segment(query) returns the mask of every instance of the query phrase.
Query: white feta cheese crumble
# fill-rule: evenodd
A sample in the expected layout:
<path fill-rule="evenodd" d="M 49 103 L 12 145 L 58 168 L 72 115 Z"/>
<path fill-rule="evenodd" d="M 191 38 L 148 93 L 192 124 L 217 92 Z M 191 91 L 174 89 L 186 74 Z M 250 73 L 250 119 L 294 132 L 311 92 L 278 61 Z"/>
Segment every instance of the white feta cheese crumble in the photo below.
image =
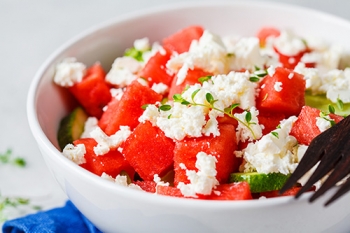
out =
<path fill-rule="evenodd" d="M 112 88 L 111 87 L 110 92 L 113 98 L 120 100 L 122 97 L 124 93 L 124 92 L 123 88 Z"/>
<path fill-rule="evenodd" d="M 304 76 L 304 78 L 306 82 L 306 89 L 312 91 L 312 93 L 316 93 L 315 94 L 320 92 L 319 88 L 321 87 L 322 83 L 322 81 L 319 75 L 319 71 L 317 69 L 313 68 L 307 68 L 304 63 L 300 62 L 299 62 L 294 69 L 294 72 L 298 73 Z"/>
<path fill-rule="evenodd" d="M 94 147 L 94 151 L 96 155 L 103 155 L 109 152 L 111 148 L 116 148 L 129 137 L 130 133 L 131 135 L 130 127 L 126 126 L 120 126 L 120 130 L 119 130 L 114 134 L 110 136 L 106 135 L 101 129 L 100 127 L 96 127 L 90 134 L 90 136 L 94 139 L 95 139 L 98 144 Z"/>
<path fill-rule="evenodd" d="M 261 125 L 259 125 L 258 119 L 257 117 L 259 113 L 255 106 L 251 107 L 249 111 L 251 115 L 251 119 L 248 123 L 246 120 L 246 116 L 248 113 L 248 111 L 244 111 L 243 113 L 237 113 L 233 115 L 241 121 L 238 121 L 238 126 L 236 130 L 237 137 L 237 141 L 240 141 L 245 142 L 246 140 L 251 141 L 258 139 L 262 137 L 262 129 L 263 129 Z"/>
<path fill-rule="evenodd" d="M 256 171 L 260 173 L 270 173 L 277 172 L 285 174 L 288 174 L 294 171 L 294 170 L 297 165 L 297 160 L 296 155 L 292 153 L 293 147 L 297 145 L 297 141 L 295 137 L 289 135 L 293 122 L 298 118 L 292 115 L 290 118 L 284 120 L 280 122 L 280 127 L 273 131 L 275 133 L 270 133 L 265 135 L 259 140 L 255 142 L 249 143 L 247 147 L 243 152 L 245 152 L 243 156 L 245 163 L 240 169 L 243 172 L 249 172 Z"/>
<path fill-rule="evenodd" d="M 169 91 L 169 87 L 166 84 L 162 83 L 154 83 L 151 88 L 153 90 L 158 93 L 163 95 L 164 94 L 168 92 Z"/>
<path fill-rule="evenodd" d="M 202 89 L 212 94 L 214 98 L 218 100 L 215 104 L 216 108 L 223 109 L 234 103 L 240 103 L 240 108 L 245 109 L 255 106 L 255 95 L 257 84 L 253 82 L 249 81 L 250 75 L 249 71 L 243 72 L 235 72 L 231 71 L 226 75 L 220 75 L 212 76 L 211 81 L 203 83 Z M 188 93 L 190 96 L 193 92 L 188 89 Z M 186 95 L 184 92 L 183 96 Z"/>
<path fill-rule="evenodd" d="M 288 76 L 289 79 L 292 79 L 294 77 L 294 73 L 292 71 Z"/>
<path fill-rule="evenodd" d="M 62 153 L 63 153 L 64 156 L 72 161 L 78 165 L 86 163 L 84 156 L 86 152 L 86 149 L 84 144 L 79 144 L 75 146 L 72 144 L 67 144 L 64 148 Z"/>
<path fill-rule="evenodd" d="M 197 194 L 210 195 L 212 191 L 219 183 L 215 176 L 217 175 L 216 167 L 217 159 L 213 156 L 207 154 L 203 152 L 199 152 L 196 156 L 197 160 L 195 165 L 199 172 L 192 170 L 186 170 L 186 174 L 190 182 L 191 183 L 187 184 L 180 182 L 177 186 L 185 197 L 197 197 Z"/>
<path fill-rule="evenodd" d="M 98 119 L 95 117 L 88 117 L 85 123 L 84 124 L 84 130 L 81 136 L 81 138 L 89 138 L 90 136 L 91 131 L 93 131 L 97 126 L 98 128 Z"/>
<path fill-rule="evenodd" d="M 237 71 L 244 69 L 250 70 L 250 71 L 254 70 L 255 66 L 259 67 L 263 67 L 265 59 L 260 52 L 260 46 L 259 39 L 255 37 L 244 37 L 240 39 L 235 43 L 228 43 L 228 40 L 224 40 L 226 46 L 229 54 L 234 54 L 230 58 L 230 69 Z"/>
<path fill-rule="evenodd" d="M 343 70 L 332 70 L 328 72 L 323 76 L 322 77 L 322 86 L 321 84 L 320 90 L 321 90 L 327 93 L 326 94 L 327 98 L 331 100 L 332 102 L 336 103 L 339 99 L 345 103 L 350 103 L 350 68 L 346 68 Z"/>
<path fill-rule="evenodd" d="M 56 66 L 56 69 L 54 78 L 54 82 L 59 85 L 63 87 L 70 87 L 77 83 L 81 82 L 86 72 L 86 66 L 82 63 L 76 61 L 76 58 L 70 57 L 65 59 L 60 63 Z"/>
<path fill-rule="evenodd" d="M 169 184 L 170 183 L 161 181 L 161 179 L 158 174 L 155 174 L 154 177 L 153 181 L 156 183 L 156 193 L 155 191 L 156 195 L 158 192 L 157 188 L 160 186 L 169 186 Z"/>
<path fill-rule="evenodd" d="M 188 52 L 173 56 L 168 62 L 166 66 L 174 73 L 178 73 L 177 78 L 177 85 L 181 84 L 184 80 L 186 76 L 188 69 L 201 68 L 211 73 L 215 74 L 219 74 L 226 73 L 229 69 L 228 58 L 226 48 L 221 39 L 218 35 L 213 34 L 206 30 L 205 30 L 202 36 L 199 41 L 193 40 Z"/>
<path fill-rule="evenodd" d="M 163 111 L 160 112 L 160 117 L 157 118 L 156 125 L 164 132 L 167 137 L 178 140 L 181 140 L 187 136 L 194 137 L 200 137 L 202 134 L 202 129 L 206 122 L 203 107 L 199 106 L 190 106 L 190 107 L 183 105 L 180 103 L 176 103 L 175 102 L 171 110 L 165 112 Z M 169 114 L 171 116 L 169 119 Z"/>
<path fill-rule="evenodd" d="M 271 66 L 268 67 L 267 72 L 271 77 L 274 76 L 275 72 L 275 67 L 271 65 Z"/>
<path fill-rule="evenodd" d="M 278 92 L 282 91 L 282 82 L 275 82 L 274 86 L 274 90 Z"/>
<path fill-rule="evenodd" d="M 321 132 L 323 132 L 331 127 L 332 125 L 331 126 L 331 121 L 334 121 L 328 116 L 330 115 L 325 115 L 327 116 L 320 117 L 316 117 L 316 125 L 320 131 Z"/>
<path fill-rule="evenodd" d="M 137 72 L 141 70 L 142 66 L 142 63 L 138 62 L 137 60 L 133 58 L 128 56 L 123 56 L 125 57 L 119 57 L 115 59 L 110 70 L 107 74 L 106 77 L 106 81 L 110 83 L 119 87 L 124 87 L 129 85 L 133 81 L 138 78 L 137 73 Z"/>
<path fill-rule="evenodd" d="M 117 175 L 115 179 L 109 175 L 104 172 L 103 172 L 101 176 L 101 178 L 102 178 L 109 181 L 113 182 L 118 185 L 126 187 L 137 190 L 143 191 L 141 187 L 138 185 L 132 183 L 128 184 L 127 181 L 127 176 L 121 175 Z"/>
<path fill-rule="evenodd" d="M 282 30 L 279 36 L 274 39 L 274 45 L 278 51 L 284 55 L 289 56 L 294 56 L 306 50 L 306 46 L 302 39 L 293 34 L 289 31 L 285 30 Z"/>
<path fill-rule="evenodd" d="M 142 51 L 146 51 L 150 49 L 150 45 L 149 38 L 145 37 L 144 38 L 138 39 L 135 40 L 133 45 L 136 50 Z"/>

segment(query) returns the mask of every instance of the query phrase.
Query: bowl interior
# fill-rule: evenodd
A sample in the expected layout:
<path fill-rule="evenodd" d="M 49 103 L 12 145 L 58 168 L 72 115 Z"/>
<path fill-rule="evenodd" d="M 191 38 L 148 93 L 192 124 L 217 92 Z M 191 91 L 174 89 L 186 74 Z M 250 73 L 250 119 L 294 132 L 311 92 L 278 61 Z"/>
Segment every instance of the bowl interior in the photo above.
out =
<path fill-rule="evenodd" d="M 281 4 L 256 2 L 216 2 L 214 3 L 204 3 L 180 4 L 169 7 L 160 7 L 141 12 L 137 12 L 111 20 L 102 24 L 95 26 L 74 38 L 55 51 L 42 66 L 34 79 L 28 95 L 28 117 L 32 131 L 40 147 L 45 147 L 49 153 L 43 153 L 44 157 L 73 169 L 77 176 L 81 176 L 92 180 L 96 186 L 99 181 L 94 175 L 84 171 L 77 166 L 73 166 L 70 161 L 63 158 L 57 149 L 58 145 L 56 136 L 59 122 L 76 104 L 73 99 L 66 90 L 56 86 L 52 81 L 56 64 L 66 57 L 73 57 L 89 66 L 98 60 L 108 72 L 114 59 L 123 54 L 125 49 L 132 46 L 134 40 L 139 38 L 148 37 L 152 42 L 159 41 L 163 38 L 184 27 L 195 24 L 201 25 L 205 28 L 219 35 L 232 35 L 253 36 L 262 26 L 272 26 L 283 29 L 291 29 L 299 35 L 318 37 L 331 43 L 337 43 L 347 46 L 350 39 L 350 23 L 336 17 L 315 11 L 298 7 Z M 160 201 L 165 205 L 180 204 L 185 208 L 189 200 L 166 201 Z M 280 202 L 277 200 L 267 200 L 254 203 L 258 206 L 264 206 Z M 119 190 L 113 186 L 100 182 L 99 186 L 111 190 Z M 145 194 L 137 194 L 138 196 L 143 195 L 145 200 L 155 203 L 155 198 Z M 84 194 L 87 199 L 97 205 L 97 201 L 92 197 Z M 202 207 L 206 205 L 215 208 L 213 204 L 201 202 Z M 65 176 L 57 171 L 54 175 Z M 235 203 L 231 203 L 227 206 L 234 207 Z M 125 191 L 127 195 L 135 191 Z M 200 206 L 195 203 L 192 207 Z M 70 180 L 69 176 L 63 179 Z M 217 206 L 223 206 L 220 202 Z M 345 49 L 349 50 L 350 45 Z M 84 192 L 80 189 L 80 194 Z"/>

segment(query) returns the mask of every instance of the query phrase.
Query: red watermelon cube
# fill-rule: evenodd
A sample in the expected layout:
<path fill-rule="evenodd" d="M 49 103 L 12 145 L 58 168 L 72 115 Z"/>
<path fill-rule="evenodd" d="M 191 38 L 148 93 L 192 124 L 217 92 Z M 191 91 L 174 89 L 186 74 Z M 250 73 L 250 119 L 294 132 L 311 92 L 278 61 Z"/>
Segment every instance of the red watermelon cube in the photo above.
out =
<path fill-rule="evenodd" d="M 103 69 L 99 63 L 96 63 L 88 69 L 86 74 L 83 78 L 81 82 L 77 83 L 69 88 L 70 91 L 84 108 L 89 115 L 95 117 L 100 118 L 103 112 L 103 107 L 105 107 L 112 98 L 109 85 L 105 81 L 105 73 Z"/>
<path fill-rule="evenodd" d="M 166 137 L 164 133 L 157 127 L 152 126 L 150 122 L 146 121 L 145 123 L 140 123 L 135 129 L 125 142 L 121 147 L 123 148 L 122 152 L 126 159 L 136 171 L 143 180 L 153 181 L 155 174 L 161 177 L 171 170 L 173 166 L 174 149 L 175 145 L 174 141 L 171 139 Z"/>
<path fill-rule="evenodd" d="M 171 99 L 172 99 L 173 95 L 176 94 L 181 94 L 187 86 L 192 85 L 196 83 L 199 83 L 198 79 L 202 77 L 213 75 L 211 73 L 207 72 L 202 69 L 198 68 L 194 68 L 196 69 L 189 69 L 186 76 L 185 80 L 180 84 L 178 85 L 176 84 L 177 80 L 177 76 L 174 78 L 169 91 L 169 94 L 168 98 Z"/>
<path fill-rule="evenodd" d="M 84 156 L 86 163 L 80 165 L 91 172 L 99 176 L 101 176 L 103 172 L 113 177 L 114 178 L 118 175 L 123 171 L 127 173 L 131 179 L 133 179 L 135 172 L 134 170 L 119 151 L 115 150 L 112 150 L 107 153 L 108 154 L 97 156 L 94 151 L 94 147 L 98 144 L 93 138 L 84 138 L 82 139 L 78 139 L 73 142 L 74 145 L 83 144 L 85 145 L 86 153 Z"/>
<path fill-rule="evenodd" d="M 220 183 L 224 183 L 228 180 L 230 173 L 234 172 L 238 168 L 239 164 L 234 152 L 237 148 L 236 134 L 234 125 L 229 124 L 223 124 L 219 126 L 220 135 L 215 137 L 211 136 L 204 136 L 197 138 L 187 138 L 181 141 L 176 142 L 174 153 L 174 165 L 175 175 L 174 182 L 175 188 L 179 182 L 189 183 L 189 181 L 186 174 L 186 170 L 181 168 L 179 164 L 184 164 L 188 170 L 192 170 L 199 171 L 195 166 L 196 160 L 196 155 L 200 152 L 204 152 L 211 155 L 216 157 L 217 161 L 216 166 L 217 173 L 216 178 Z"/>
<path fill-rule="evenodd" d="M 248 200 L 252 199 L 252 196 L 250 190 L 249 184 L 246 182 L 238 182 L 236 183 L 222 184 L 217 186 L 215 190 L 213 190 L 212 194 L 206 199 L 215 200 Z"/>
<path fill-rule="evenodd" d="M 293 125 L 290 134 L 295 137 L 300 144 L 309 145 L 313 139 L 314 138 L 321 133 L 320 129 L 317 127 L 316 122 L 316 118 L 321 116 L 320 115 L 321 110 L 307 106 L 304 106 L 302 109 L 298 118 Z M 344 118 L 340 116 L 335 114 L 330 114 L 330 118 L 334 120 L 336 124 L 337 123 Z"/>
<path fill-rule="evenodd" d="M 171 56 L 171 52 L 168 51 L 164 49 L 164 50 L 159 51 L 148 60 L 143 69 L 139 72 L 138 76 L 148 81 L 150 88 L 154 84 L 162 83 L 168 85 L 166 86 L 170 86 L 173 79 L 173 75 L 169 73 L 166 67 L 166 65 Z"/>
<path fill-rule="evenodd" d="M 179 31 L 174 34 L 170 35 L 170 36 L 163 39 L 163 47 L 169 50 L 177 53 L 180 54 L 188 51 L 193 40 L 199 40 L 202 35 L 204 31 L 203 27 L 193 25 L 195 26 L 190 26 Z"/>
<path fill-rule="evenodd" d="M 260 82 L 260 91 L 258 96 L 256 100 L 256 105 L 258 110 L 264 112 L 276 112 L 284 114 L 288 117 L 292 115 L 298 115 L 305 103 L 304 97 L 305 93 L 305 81 L 302 75 L 281 67 L 277 67 L 274 74 L 272 76 L 268 75 Z"/>
<path fill-rule="evenodd" d="M 108 107 L 102 116 L 103 121 L 99 124 L 106 127 L 103 129 L 107 135 L 111 135 L 117 132 L 120 128 L 120 126 L 129 126 L 131 130 L 135 128 L 139 123 L 138 118 L 142 115 L 143 111 L 142 106 L 148 104 L 153 104 L 157 102 L 162 100 L 162 96 L 154 91 L 150 88 L 141 84 L 136 80 L 127 87 L 123 95 L 118 103 L 114 103 L 112 107 Z"/>

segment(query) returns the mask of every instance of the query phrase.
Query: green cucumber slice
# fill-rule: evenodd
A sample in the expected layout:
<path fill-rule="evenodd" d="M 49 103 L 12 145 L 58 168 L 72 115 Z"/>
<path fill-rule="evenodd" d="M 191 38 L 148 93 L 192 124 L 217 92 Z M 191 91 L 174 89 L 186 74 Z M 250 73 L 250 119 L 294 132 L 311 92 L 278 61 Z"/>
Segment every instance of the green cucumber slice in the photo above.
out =
<path fill-rule="evenodd" d="M 84 130 L 84 126 L 86 121 L 88 117 L 87 113 L 80 107 L 77 107 L 68 115 L 62 119 L 60 123 L 59 128 L 57 135 L 58 142 L 61 149 L 62 150 L 67 144 L 71 143 L 75 140 L 79 139 Z"/>
<path fill-rule="evenodd" d="M 269 173 L 267 174 L 255 172 L 250 172 L 252 173 L 232 173 L 230 176 L 230 182 L 240 182 L 245 181 L 249 183 L 251 192 L 253 193 L 257 193 L 270 191 L 279 190 L 281 189 L 288 178 L 289 178 L 290 174 L 286 175 L 281 173 Z"/>
<path fill-rule="evenodd" d="M 344 116 L 350 115 L 350 103 L 344 103 L 342 109 L 339 108 L 337 103 L 334 103 L 327 99 L 325 94 L 321 95 L 312 95 L 308 92 L 306 92 L 305 95 L 305 105 L 316 108 L 324 112 L 328 113 L 329 111 L 329 105 L 331 105 L 333 106 L 335 110 L 335 114 L 339 115 Z"/>

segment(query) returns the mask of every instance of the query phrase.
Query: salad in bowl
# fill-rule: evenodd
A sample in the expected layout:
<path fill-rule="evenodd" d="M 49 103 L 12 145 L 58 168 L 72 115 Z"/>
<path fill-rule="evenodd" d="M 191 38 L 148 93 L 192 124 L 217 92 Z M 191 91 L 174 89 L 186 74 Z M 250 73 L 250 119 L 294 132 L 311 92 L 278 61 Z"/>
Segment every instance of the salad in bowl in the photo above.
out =
<path fill-rule="evenodd" d="M 301 188 L 308 176 L 304 176 L 295 187 L 283 193 L 278 192 L 296 167 L 313 138 L 342 120 L 350 112 L 350 71 L 347 65 L 344 30 L 350 30 L 350 24 L 340 19 L 307 9 L 282 5 L 250 3 L 224 3 L 196 5 L 187 4 L 137 14 L 110 22 L 89 31 L 60 48 L 43 66 L 32 85 L 28 102 L 30 124 L 45 159 L 59 183 L 76 206 L 100 229 L 107 232 L 135 232 L 147 228 L 153 232 L 162 232 L 168 225 L 175 232 L 181 229 L 190 232 L 196 230 L 203 232 L 247 231 L 251 232 L 308 229 L 312 231 L 325 230 L 345 218 L 350 212 L 341 206 L 348 200 L 348 195 L 325 210 L 319 202 L 309 206 L 306 198 L 296 201 L 292 197 Z M 318 21 L 326 17 L 329 22 L 322 27 L 334 29 L 334 36 L 318 30 Z M 152 28 L 161 19 L 166 19 L 172 26 Z M 300 16 L 293 24 L 287 19 L 297 11 Z M 278 22 L 266 16 L 277 9 Z M 246 15 L 253 11 L 260 20 L 253 20 Z M 321 179 L 309 192 L 316 190 L 322 183 Z M 184 18 L 179 19 L 178 15 L 191 15 L 191 20 Z M 280 224 L 285 218 L 294 219 L 287 223 Z M 211 18 L 202 17 L 211 11 Z M 267 217 L 248 217 L 257 214 Z M 306 221 L 314 224 L 305 226 Z M 137 23 L 143 21 L 143 28 Z M 222 24 L 227 20 L 232 24 Z"/>

